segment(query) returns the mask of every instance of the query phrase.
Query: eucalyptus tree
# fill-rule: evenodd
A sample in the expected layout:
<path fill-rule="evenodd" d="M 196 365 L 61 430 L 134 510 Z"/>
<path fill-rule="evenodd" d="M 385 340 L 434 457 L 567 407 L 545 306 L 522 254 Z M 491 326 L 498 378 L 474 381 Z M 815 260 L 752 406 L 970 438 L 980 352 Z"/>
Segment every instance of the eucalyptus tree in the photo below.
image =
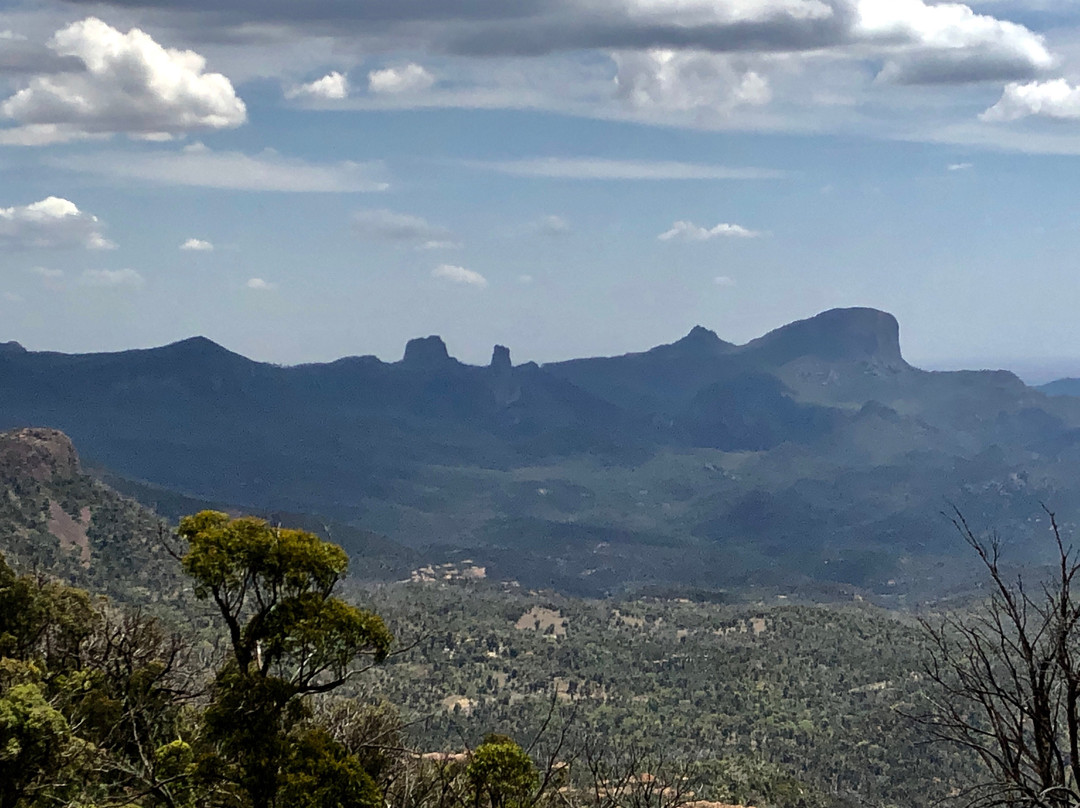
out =
<path fill-rule="evenodd" d="M 213 751 L 199 762 L 203 778 L 224 786 L 233 805 L 238 798 L 256 808 L 323 800 L 312 804 L 371 806 L 381 801 L 376 787 L 357 759 L 327 733 L 304 720 L 310 715 L 309 697 L 334 691 L 360 672 L 386 659 L 393 639 L 380 616 L 343 601 L 334 592 L 347 573 L 348 559 L 343 549 L 306 531 L 279 528 L 254 517 L 232 518 L 221 512 L 205 511 L 182 519 L 177 534 L 187 543 L 181 565 L 195 583 L 195 595 L 214 603 L 228 635 L 229 656 L 216 675 L 204 720 Z"/>

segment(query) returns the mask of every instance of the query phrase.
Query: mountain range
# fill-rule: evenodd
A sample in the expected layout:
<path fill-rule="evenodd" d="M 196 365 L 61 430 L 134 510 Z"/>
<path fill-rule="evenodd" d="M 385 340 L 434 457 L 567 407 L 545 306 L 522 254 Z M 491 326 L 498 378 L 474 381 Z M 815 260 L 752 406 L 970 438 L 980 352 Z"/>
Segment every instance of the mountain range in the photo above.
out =
<path fill-rule="evenodd" d="M 1080 398 L 1029 388 L 1007 371 L 926 372 L 908 364 L 901 354 L 898 323 L 890 314 L 870 309 L 836 309 L 783 327 L 740 346 L 699 325 L 678 341 L 637 354 L 514 366 L 508 349 L 497 345 L 487 367 L 457 362 L 438 336 L 411 340 L 397 363 L 364 356 L 290 367 L 255 362 L 200 337 L 153 349 L 78 355 L 27 351 L 16 343 L 0 344 L 0 428 L 48 427 L 65 431 L 101 477 L 170 516 L 206 503 L 264 514 L 288 512 L 339 524 L 417 557 L 443 559 L 469 555 L 495 575 L 587 594 L 640 586 L 835 588 L 897 598 L 944 592 L 964 582 L 958 544 L 941 512 L 957 506 L 976 526 L 996 529 L 1013 540 L 1018 558 L 1039 559 L 1045 504 L 1070 528 L 1080 513 Z"/>

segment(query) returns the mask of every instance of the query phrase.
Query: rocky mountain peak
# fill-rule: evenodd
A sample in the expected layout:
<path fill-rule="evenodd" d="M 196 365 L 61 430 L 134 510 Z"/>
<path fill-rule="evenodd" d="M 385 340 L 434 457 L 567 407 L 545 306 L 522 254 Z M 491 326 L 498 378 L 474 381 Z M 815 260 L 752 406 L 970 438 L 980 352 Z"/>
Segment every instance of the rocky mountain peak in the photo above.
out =
<path fill-rule="evenodd" d="M 444 342 L 437 334 L 422 338 L 417 338 L 409 340 L 406 346 L 403 360 L 403 364 L 419 367 L 430 367 L 448 364 L 452 361 Z"/>
<path fill-rule="evenodd" d="M 682 356 L 708 356 L 727 353 L 734 349 L 734 345 L 723 340 L 713 331 L 700 325 L 695 325 L 686 336 L 671 344 L 654 349 Z"/>
<path fill-rule="evenodd" d="M 869 361 L 886 366 L 907 367 L 900 350 L 898 321 L 891 314 L 870 308 L 845 308 L 829 310 L 813 317 L 783 326 L 744 346 L 742 350 L 770 364 L 781 365 L 801 357 L 809 356 L 828 361 Z"/>
<path fill-rule="evenodd" d="M 500 371 L 506 371 L 511 369 L 512 365 L 510 351 L 508 347 L 500 345 L 495 345 L 493 351 L 490 367 L 495 370 Z"/>

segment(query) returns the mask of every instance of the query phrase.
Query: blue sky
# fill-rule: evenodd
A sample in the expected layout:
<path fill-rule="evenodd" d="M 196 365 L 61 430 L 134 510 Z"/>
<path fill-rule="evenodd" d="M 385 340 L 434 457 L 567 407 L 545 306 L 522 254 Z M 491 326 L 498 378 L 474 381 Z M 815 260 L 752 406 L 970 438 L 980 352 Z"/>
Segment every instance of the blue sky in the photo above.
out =
<path fill-rule="evenodd" d="M 0 18 L 0 336 L 40 350 L 88 351 L 143 347 L 201 333 L 251 357 L 289 364 L 363 353 L 398 359 L 408 337 L 438 333 L 463 360 L 485 363 L 495 342 L 510 345 L 516 362 L 622 352 L 673 341 L 699 323 L 736 342 L 833 306 L 867 305 L 896 314 L 908 360 L 931 367 L 980 364 L 1016 367 L 1031 377 L 1080 371 L 1080 194 L 1080 3 L 997 0 L 967 5 L 906 0 L 423 0 L 124 0 L 114 3 L 36 1 L 4 4 Z"/>

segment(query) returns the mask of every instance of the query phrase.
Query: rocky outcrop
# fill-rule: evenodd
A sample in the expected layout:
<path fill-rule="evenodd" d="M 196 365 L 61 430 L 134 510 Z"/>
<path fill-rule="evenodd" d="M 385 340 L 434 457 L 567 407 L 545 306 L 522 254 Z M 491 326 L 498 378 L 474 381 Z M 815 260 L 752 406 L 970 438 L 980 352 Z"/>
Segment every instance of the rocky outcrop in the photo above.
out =
<path fill-rule="evenodd" d="M 416 338 L 408 341 L 402 362 L 407 366 L 419 368 L 430 368 L 448 365 L 453 362 L 443 340 L 437 334 L 423 338 Z"/>
<path fill-rule="evenodd" d="M 512 369 L 511 357 L 509 348 L 501 345 L 495 345 L 490 365 L 491 369 L 500 372 L 508 371 Z"/>
<path fill-rule="evenodd" d="M 80 473 L 78 455 L 70 439 L 60 431 L 42 428 L 29 428 L 0 433 L 0 474 L 27 477 L 42 482 L 57 482 L 72 479 Z"/>
<path fill-rule="evenodd" d="M 811 318 L 786 325 L 748 343 L 740 349 L 740 353 L 760 363 L 777 366 L 808 356 L 828 361 L 867 361 L 900 369 L 909 367 L 901 355 L 898 322 L 891 314 L 870 308 L 847 308 L 829 310 Z"/>

